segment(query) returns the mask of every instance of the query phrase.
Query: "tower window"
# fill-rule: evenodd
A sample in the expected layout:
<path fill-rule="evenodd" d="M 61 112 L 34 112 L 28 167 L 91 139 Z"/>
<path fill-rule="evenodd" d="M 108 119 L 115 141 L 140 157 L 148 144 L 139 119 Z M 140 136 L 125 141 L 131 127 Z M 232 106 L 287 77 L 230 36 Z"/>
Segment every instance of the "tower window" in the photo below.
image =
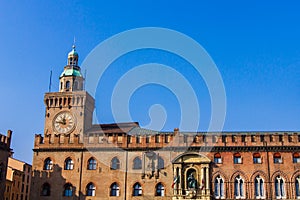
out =
<path fill-rule="evenodd" d="M 94 158 L 90 158 L 88 161 L 88 170 L 96 170 L 97 163 L 95 159 Z"/>
<path fill-rule="evenodd" d="M 68 183 L 68 185 L 67 183 L 64 187 L 64 194 L 63 192 L 64 196 L 68 196 L 67 197 L 73 196 L 73 189 L 72 185 Z"/>
<path fill-rule="evenodd" d="M 65 170 L 73 170 L 74 164 L 73 160 L 71 158 L 67 158 L 65 161 Z"/>
<path fill-rule="evenodd" d="M 42 186 L 41 196 L 50 196 L 50 191 L 51 187 L 50 186 L 48 183 L 44 183 Z"/>
<path fill-rule="evenodd" d="M 70 81 L 66 81 L 66 88 L 67 90 L 70 89 Z"/>
<path fill-rule="evenodd" d="M 45 159 L 43 169 L 46 170 L 52 170 L 52 168 L 53 164 L 51 159 L 50 158 L 46 158 L 48 159 Z"/>
<path fill-rule="evenodd" d="M 74 90 L 78 90 L 79 89 L 78 86 L 78 81 L 75 81 L 74 84 Z"/>

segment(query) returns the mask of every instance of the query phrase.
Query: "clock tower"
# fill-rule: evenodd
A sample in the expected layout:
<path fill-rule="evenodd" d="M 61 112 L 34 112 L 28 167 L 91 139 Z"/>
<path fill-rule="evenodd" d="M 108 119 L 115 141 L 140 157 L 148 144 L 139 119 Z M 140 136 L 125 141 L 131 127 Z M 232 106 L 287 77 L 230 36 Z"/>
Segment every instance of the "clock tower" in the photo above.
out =
<path fill-rule="evenodd" d="M 59 92 L 50 92 L 45 94 L 44 98 L 45 108 L 46 106 L 45 115 L 45 126 L 44 133 L 46 136 L 61 135 L 73 135 L 81 135 L 92 126 L 92 119 L 94 108 L 94 98 L 87 93 L 84 89 L 84 79 L 82 75 L 81 70 L 78 64 L 78 59 L 79 57 L 74 44 L 71 51 L 68 55 L 67 64 L 59 78 Z"/>

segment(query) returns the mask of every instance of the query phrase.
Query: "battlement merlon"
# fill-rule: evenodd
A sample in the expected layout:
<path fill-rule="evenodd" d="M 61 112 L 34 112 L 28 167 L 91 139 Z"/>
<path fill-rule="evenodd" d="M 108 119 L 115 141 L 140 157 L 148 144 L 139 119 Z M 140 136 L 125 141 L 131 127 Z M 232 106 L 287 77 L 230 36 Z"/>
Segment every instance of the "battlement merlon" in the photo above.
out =
<path fill-rule="evenodd" d="M 300 132 L 207 132 L 180 132 L 177 128 L 172 132 L 160 132 L 139 128 L 141 127 L 136 127 L 127 132 L 120 132 L 109 130 L 98 131 L 94 130 L 83 134 L 63 134 L 47 135 L 44 137 L 40 134 L 35 136 L 35 148 L 64 147 L 71 147 L 75 148 L 80 147 L 114 148 L 112 147 L 127 148 L 132 148 L 136 147 L 145 148 L 160 148 L 168 146 L 171 147 L 183 147 L 187 145 L 191 147 L 210 146 L 226 147 L 230 146 L 234 147 L 249 146 L 299 146 L 300 142 Z"/>
<path fill-rule="evenodd" d="M 75 107 L 79 107 L 87 105 L 92 105 L 91 111 L 92 110 L 93 112 L 94 100 L 93 98 L 88 92 L 84 91 L 74 91 L 72 92 L 63 92 L 65 93 L 59 92 L 53 92 L 45 93 L 44 99 L 44 103 L 46 107 L 46 108 L 53 107 L 59 107 L 57 108 L 64 107 L 71 107 L 69 106 Z"/>
<path fill-rule="evenodd" d="M 10 150 L 11 141 L 12 135 L 12 131 L 10 130 L 7 131 L 7 136 L 6 136 L 2 134 L 0 134 L 0 145 L 4 147 L 6 149 Z"/>

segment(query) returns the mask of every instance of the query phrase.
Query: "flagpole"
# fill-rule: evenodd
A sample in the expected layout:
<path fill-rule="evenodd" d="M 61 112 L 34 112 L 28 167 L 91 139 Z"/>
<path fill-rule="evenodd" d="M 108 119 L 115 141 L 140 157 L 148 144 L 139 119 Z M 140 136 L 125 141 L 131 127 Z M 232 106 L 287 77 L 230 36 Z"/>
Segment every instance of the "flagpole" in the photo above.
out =
<path fill-rule="evenodd" d="M 52 70 L 50 70 L 50 74 L 49 87 L 49 92 L 51 92 L 52 78 Z"/>

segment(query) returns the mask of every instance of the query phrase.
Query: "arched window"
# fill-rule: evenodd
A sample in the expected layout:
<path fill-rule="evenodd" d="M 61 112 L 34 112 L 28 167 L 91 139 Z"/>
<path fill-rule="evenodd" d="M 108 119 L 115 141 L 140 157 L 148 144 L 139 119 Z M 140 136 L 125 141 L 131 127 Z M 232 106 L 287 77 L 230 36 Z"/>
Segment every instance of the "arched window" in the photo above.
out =
<path fill-rule="evenodd" d="M 133 196 L 142 196 L 142 188 L 140 184 L 139 183 L 135 183 L 133 187 Z"/>
<path fill-rule="evenodd" d="M 253 186 L 255 186 L 254 190 L 256 199 L 260 199 L 264 197 L 264 181 L 259 175 L 257 176 L 256 176 L 254 181 L 255 185 Z"/>
<path fill-rule="evenodd" d="M 164 169 L 164 162 L 163 158 L 159 156 L 158 159 L 158 169 Z"/>
<path fill-rule="evenodd" d="M 67 183 L 66 185 L 65 183 L 64 189 L 63 196 L 67 196 L 68 197 L 73 196 L 73 188 L 72 184 Z"/>
<path fill-rule="evenodd" d="M 245 193 L 244 192 L 244 181 L 240 176 L 239 174 L 235 179 L 234 184 L 234 194 L 235 198 L 244 198 Z"/>
<path fill-rule="evenodd" d="M 67 158 L 65 161 L 65 168 L 63 169 L 68 170 L 73 170 L 74 166 L 73 160 L 71 158 Z"/>
<path fill-rule="evenodd" d="M 163 184 L 162 183 L 158 183 L 156 186 L 156 191 L 155 196 L 165 196 L 165 189 Z"/>
<path fill-rule="evenodd" d="M 88 161 L 88 167 L 87 165 L 88 170 L 96 170 L 97 164 L 96 160 L 94 158 L 90 158 Z"/>
<path fill-rule="evenodd" d="M 117 183 L 113 183 L 110 187 L 110 196 L 119 196 L 119 193 L 120 189 L 118 184 Z"/>
<path fill-rule="evenodd" d="M 284 180 L 281 176 L 277 176 L 275 179 L 275 190 L 276 198 L 278 199 L 285 198 L 285 193 Z"/>
<path fill-rule="evenodd" d="M 242 163 L 242 159 L 240 153 L 235 153 L 234 156 L 234 164 L 241 164 Z"/>
<path fill-rule="evenodd" d="M 114 157 L 111 161 L 111 167 L 109 167 L 113 170 L 121 169 L 120 168 L 120 162 L 118 158 L 116 157 Z"/>
<path fill-rule="evenodd" d="M 48 158 L 44 160 L 44 164 L 43 169 L 46 170 L 52 170 L 52 168 L 53 164 L 51 159 L 49 158 Z"/>
<path fill-rule="evenodd" d="M 89 183 L 86 187 L 86 196 L 95 196 L 95 193 L 96 189 L 93 183 Z"/>
<path fill-rule="evenodd" d="M 135 157 L 137 158 L 134 158 L 133 163 L 133 169 L 142 169 L 142 162 L 140 158 L 139 157 Z"/>
<path fill-rule="evenodd" d="M 50 196 L 51 188 L 49 184 L 50 183 L 45 183 L 42 185 L 41 196 Z"/>
<path fill-rule="evenodd" d="M 220 176 L 219 174 L 215 179 L 215 190 L 214 188 L 215 198 L 217 199 L 221 199 L 225 198 L 224 191 L 224 181 Z"/>
<path fill-rule="evenodd" d="M 280 153 L 275 153 L 273 157 L 274 157 L 274 163 L 282 163 L 282 158 Z"/>
<path fill-rule="evenodd" d="M 253 162 L 254 164 L 258 164 L 262 163 L 261 157 L 260 153 L 254 153 L 253 156 Z"/>
<path fill-rule="evenodd" d="M 67 90 L 70 89 L 70 81 L 66 81 L 66 88 Z"/>
<path fill-rule="evenodd" d="M 293 163 L 300 163 L 300 154 L 296 152 L 297 153 L 293 153 Z"/>
<path fill-rule="evenodd" d="M 220 155 L 220 153 L 216 153 L 214 156 L 214 162 L 218 164 L 222 163 L 221 153 Z"/>
<path fill-rule="evenodd" d="M 297 176 L 295 180 L 295 190 L 296 196 L 299 200 L 300 196 L 300 176 Z"/>

